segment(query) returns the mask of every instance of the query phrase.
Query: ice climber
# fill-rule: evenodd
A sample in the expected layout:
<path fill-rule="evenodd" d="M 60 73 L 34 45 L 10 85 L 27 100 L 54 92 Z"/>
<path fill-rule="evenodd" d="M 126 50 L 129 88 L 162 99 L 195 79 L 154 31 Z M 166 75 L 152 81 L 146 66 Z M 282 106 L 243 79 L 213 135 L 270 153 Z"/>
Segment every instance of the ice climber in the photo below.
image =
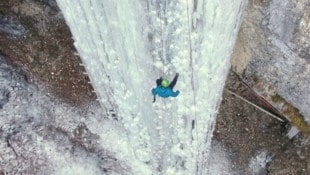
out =
<path fill-rule="evenodd" d="M 178 89 L 175 93 L 173 90 L 173 89 L 176 84 L 179 75 L 177 72 L 171 83 L 169 85 L 169 81 L 167 79 L 163 79 L 161 76 L 160 78 L 156 80 L 157 87 L 152 89 L 152 93 L 154 96 L 153 104 L 156 100 L 156 95 L 157 95 L 164 98 L 173 97 L 179 96 L 179 92 L 180 93 Z"/>

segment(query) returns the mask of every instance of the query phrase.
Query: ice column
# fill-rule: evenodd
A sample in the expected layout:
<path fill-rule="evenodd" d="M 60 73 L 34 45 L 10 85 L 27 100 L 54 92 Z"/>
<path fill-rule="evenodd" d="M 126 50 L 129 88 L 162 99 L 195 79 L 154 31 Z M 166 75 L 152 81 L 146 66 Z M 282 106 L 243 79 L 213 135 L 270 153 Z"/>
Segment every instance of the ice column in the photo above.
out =
<path fill-rule="evenodd" d="M 101 104 L 111 119 L 116 116 L 126 130 L 127 143 L 115 146 L 128 145 L 118 158 L 129 161 L 132 166 L 133 174 L 206 174 L 207 170 L 206 162 L 216 116 L 221 98 L 226 76 L 230 66 L 229 62 L 241 21 L 246 0 L 223 0 L 219 1 L 209 0 L 150 0 L 146 1 L 132 0 L 56 0 L 72 33 L 75 46 L 81 58 Z M 181 73 L 176 88 L 182 92 L 178 98 L 158 99 L 157 103 L 152 103 L 151 87 L 155 85 L 155 79 L 159 76 L 166 76 L 170 78 L 177 72 Z"/>

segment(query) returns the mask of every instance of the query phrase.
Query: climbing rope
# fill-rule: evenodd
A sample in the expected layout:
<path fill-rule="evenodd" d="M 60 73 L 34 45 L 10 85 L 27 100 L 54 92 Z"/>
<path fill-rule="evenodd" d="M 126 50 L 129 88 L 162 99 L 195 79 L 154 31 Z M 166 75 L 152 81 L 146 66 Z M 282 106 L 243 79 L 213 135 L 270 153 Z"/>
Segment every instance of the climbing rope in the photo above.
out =
<path fill-rule="evenodd" d="M 163 23 L 164 17 L 162 16 L 165 16 L 161 13 L 163 13 L 163 6 L 161 0 L 159 0 L 158 3 L 160 7 L 159 17 L 160 19 L 161 35 L 161 55 L 160 55 L 162 59 L 163 63 L 162 68 L 162 73 L 163 75 L 161 76 L 165 75 L 165 71 L 166 59 L 165 50 L 164 39 L 163 35 L 164 35 Z"/>
<path fill-rule="evenodd" d="M 196 142 L 197 146 L 196 151 L 197 149 L 196 166 L 196 170 L 195 174 L 199 173 L 198 172 L 198 157 L 199 153 L 198 138 L 198 134 L 197 123 L 198 123 L 196 115 L 197 114 L 196 105 L 196 100 L 195 85 L 194 76 L 192 52 L 191 28 L 190 18 L 189 11 L 189 4 L 188 0 L 187 1 L 187 16 L 188 28 L 189 46 L 189 56 L 190 60 L 191 74 L 191 83 L 192 89 L 194 96 L 193 94 L 194 106 L 194 116 L 195 120 L 194 124 L 196 135 Z"/>

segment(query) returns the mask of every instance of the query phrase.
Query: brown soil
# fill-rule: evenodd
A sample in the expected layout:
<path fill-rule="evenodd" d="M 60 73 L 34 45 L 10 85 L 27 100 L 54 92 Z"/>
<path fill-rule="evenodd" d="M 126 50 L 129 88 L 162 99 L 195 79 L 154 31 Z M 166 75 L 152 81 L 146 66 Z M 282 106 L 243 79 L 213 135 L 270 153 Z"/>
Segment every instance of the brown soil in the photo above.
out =
<path fill-rule="evenodd" d="M 73 105 L 80 105 L 94 99 L 96 97 L 92 90 L 88 77 L 83 74 L 85 71 L 81 64 L 79 57 L 75 55 L 76 51 L 73 45 L 73 40 L 69 29 L 60 15 L 57 8 L 49 6 L 40 1 L 34 2 L 15 0 L 11 0 L 8 2 L 5 0 L 0 0 L 0 15 L 2 14 L 19 21 L 26 29 L 26 36 L 23 38 L 12 38 L 5 33 L 0 33 L 0 53 L 5 56 L 11 64 L 21 66 L 26 69 L 33 75 L 28 77 L 34 77 L 48 86 L 48 89 L 59 97 L 64 101 Z"/>
<path fill-rule="evenodd" d="M 268 174 L 281 175 L 279 174 L 301 175 L 305 175 L 309 173 L 310 158 L 309 141 L 309 137 L 301 133 L 291 140 L 290 141 L 286 135 L 291 125 L 286 121 L 282 122 L 272 117 L 266 113 L 251 105 L 231 94 L 225 91 L 221 105 L 214 133 L 214 141 L 219 141 L 225 146 L 228 151 L 232 161 L 242 174 L 250 174 L 248 165 L 251 158 L 255 156 L 258 151 L 265 150 L 269 152 L 273 158 L 267 168 Z M 269 110 L 262 102 L 258 101 L 256 96 L 238 80 L 234 73 L 231 72 L 226 82 L 226 88 L 238 94 L 246 99 L 267 110 Z"/>

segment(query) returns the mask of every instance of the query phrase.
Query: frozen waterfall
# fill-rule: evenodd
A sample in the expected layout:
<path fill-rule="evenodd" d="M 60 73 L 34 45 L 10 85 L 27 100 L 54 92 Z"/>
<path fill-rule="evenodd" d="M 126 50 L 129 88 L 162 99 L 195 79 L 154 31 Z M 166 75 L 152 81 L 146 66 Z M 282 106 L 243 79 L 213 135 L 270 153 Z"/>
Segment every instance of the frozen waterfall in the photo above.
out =
<path fill-rule="evenodd" d="M 221 98 L 224 84 L 230 65 L 230 56 L 232 52 L 241 21 L 242 16 L 247 0 L 223 0 L 219 1 L 211 0 L 124 0 L 120 1 L 108 0 L 56 0 L 73 35 L 76 47 L 93 85 L 101 105 L 104 109 L 115 125 L 115 129 L 120 128 L 124 129 L 124 136 L 112 141 L 106 139 L 106 143 L 114 142 L 105 148 L 116 153 L 117 158 L 127 162 L 131 165 L 132 169 L 128 174 L 142 175 L 153 174 L 196 174 L 205 175 L 208 169 L 207 160 L 215 119 Z M 150 89 L 155 86 L 155 80 L 161 76 L 171 79 L 177 71 L 181 74 L 175 89 L 181 92 L 177 98 L 162 99 L 158 98 L 155 104 Z"/>

